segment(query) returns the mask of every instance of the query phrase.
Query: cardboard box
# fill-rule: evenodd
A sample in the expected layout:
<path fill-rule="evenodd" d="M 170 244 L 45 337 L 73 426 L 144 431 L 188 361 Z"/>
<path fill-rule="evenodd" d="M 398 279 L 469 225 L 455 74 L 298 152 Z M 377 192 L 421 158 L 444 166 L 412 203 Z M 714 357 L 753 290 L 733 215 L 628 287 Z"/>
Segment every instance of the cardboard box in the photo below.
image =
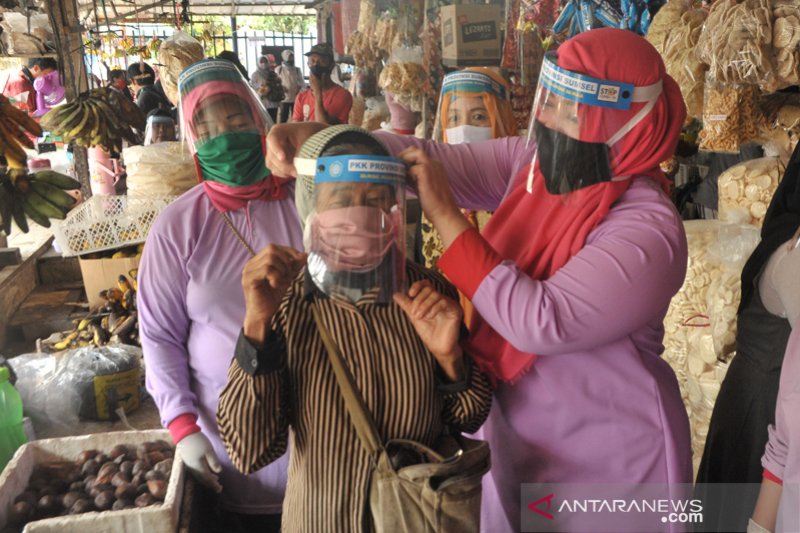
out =
<path fill-rule="evenodd" d="M 479 4 L 445 6 L 441 8 L 442 60 L 445 65 L 451 67 L 482 66 L 500 66 L 502 44 L 501 35 L 503 28 L 503 23 L 500 6 Z"/>
<path fill-rule="evenodd" d="M 175 533 L 179 520 L 185 474 L 180 454 L 176 451 L 164 504 L 143 508 L 89 513 L 56 517 L 30 522 L 22 533 Z M 169 432 L 165 430 L 146 430 L 103 433 L 83 436 L 39 440 L 25 444 L 17 451 L 0 476 L 0 530 L 7 525 L 7 512 L 15 497 L 24 491 L 36 464 L 45 462 L 77 460 L 82 451 L 92 449 L 108 452 L 118 443 L 133 447 L 148 441 L 163 440 L 170 442 Z"/>
<path fill-rule="evenodd" d="M 99 295 L 100 291 L 109 289 L 117 286 L 117 281 L 120 274 L 127 275 L 131 269 L 138 268 L 140 257 L 111 259 L 106 258 L 102 259 L 80 259 L 79 263 L 84 284 L 90 308 L 94 309 L 102 305 L 104 301 Z"/>

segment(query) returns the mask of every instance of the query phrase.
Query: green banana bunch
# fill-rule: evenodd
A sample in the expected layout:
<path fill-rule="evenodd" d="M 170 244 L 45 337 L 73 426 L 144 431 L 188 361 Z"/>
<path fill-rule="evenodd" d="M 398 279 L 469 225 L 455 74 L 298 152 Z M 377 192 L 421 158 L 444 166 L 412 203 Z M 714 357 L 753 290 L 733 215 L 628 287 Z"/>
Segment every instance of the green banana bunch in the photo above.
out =
<path fill-rule="evenodd" d="M 12 218 L 22 232 L 29 231 L 28 219 L 44 227 L 51 227 L 50 219 L 64 219 L 68 211 L 75 203 L 75 199 L 64 191 L 80 188 L 80 183 L 68 176 L 49 170 L 28 174 L 21 170 L 13 170 L 6 174 L 0 173 L 0 217 L 2 224 L 2 228 L 6 233 L 10 233 Z"/>
<path fill-rule="evenodd" d="M 78 145 L 87 147 L 101 146 L 110 151 L 121 151 L 123 140 L 133 143 L 138 141 L 133 129 L 143 132 L 146 122 L 144 115 L 134 103 L 109 87 L 92 89 L 79 95 L 73 102 L 52 109 L 42 119 L 42 124 L 53 133 L 63 136 L 66 142 L 75 141 Z"/>

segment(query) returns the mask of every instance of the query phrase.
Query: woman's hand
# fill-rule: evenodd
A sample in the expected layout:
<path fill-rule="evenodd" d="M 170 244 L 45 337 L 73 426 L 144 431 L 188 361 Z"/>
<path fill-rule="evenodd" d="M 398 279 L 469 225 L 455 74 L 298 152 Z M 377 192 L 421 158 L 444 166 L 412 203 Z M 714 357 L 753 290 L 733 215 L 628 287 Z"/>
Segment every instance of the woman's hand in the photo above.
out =
<path fill-rule="evenodd" d="M 417 191 L 423 211 L 440 235 L 445 249 L 464 231 L 470 228 L 469 223 L 461 213 L 453 198 L 443 165 L 438 161 L 431 159 L 421 148 L 409 148 L 398 154 L 409 167 L 408 174 L 411 183 Z"/>
<path fill-rule="evenodd" d="M 310 122 L 282 124 L 271 127 L 267 137 L 267 150 L 266 165 L 277 177 L 296 177 L 297 173 L 293 160 L 303 143 L 310 137 L 328 126 L 322 123 Z"/>
<path fill-rule="evenodd" d="M 432 353 L 447 376 L 453 382 L 462 381 L 465 376 L 463 353 L 458 343 L 460 334 L 462 319 L 462 311 L 458 303 L 436 291 L 429 281 L 418 281 L 411 286 L 407 294 L 398 293 L 394 294 L 394 300 L 408 316 L 420 338 L 428 349 Z"/>
<path fill-rule="evenodd" d="M 289 247 L 269 245 L 246 263 L 242 276 L 242 283 L 246 307 L 246 312 L 243 330 L 245 337 L 257 347 L 263 346 L 269 334 L 272 319 L 278 308 L 282 299 L 293 279 L 305 263 L 306 254 Z"/>

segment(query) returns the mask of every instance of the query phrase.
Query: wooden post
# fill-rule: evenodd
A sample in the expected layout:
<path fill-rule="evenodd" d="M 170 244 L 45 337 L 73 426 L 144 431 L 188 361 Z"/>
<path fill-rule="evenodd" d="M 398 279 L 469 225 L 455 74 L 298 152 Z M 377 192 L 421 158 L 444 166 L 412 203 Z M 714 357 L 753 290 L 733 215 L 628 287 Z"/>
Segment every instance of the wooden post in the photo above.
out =
<path fill-rule="evenodd" d="M 49 19 L 54 33 L 59 60 L 61 75 L 67 101 L 72 101 L 81 93 L 88 90 L 88 75 L 85 67 L 82 37 L 83 28 L 80 23 L 76 0 L 49 0 L 47 3 Z M 85 199 L 91 196 L 90 181 L 86 148 L 74 145 L 73 150 L 74 164 L 77 178 L 81 183 L 81 191 Z"/>

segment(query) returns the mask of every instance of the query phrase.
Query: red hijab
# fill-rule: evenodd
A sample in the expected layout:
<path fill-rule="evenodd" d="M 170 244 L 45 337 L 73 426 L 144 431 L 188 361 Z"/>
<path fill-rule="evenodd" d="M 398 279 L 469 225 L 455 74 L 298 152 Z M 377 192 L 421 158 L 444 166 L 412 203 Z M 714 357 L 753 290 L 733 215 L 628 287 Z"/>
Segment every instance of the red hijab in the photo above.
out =
<path fill-rule="evenodd" d="M 686 112 L 678 85 L 665 71 L 664 63 L 657 51 L 643 38 L 631 32 L 617 29 L 597 29 L 577 35 L 558 48 L 558 65 L 563 69 L 597 78 L 628 83 L 640 88 L 662 81 L 663 89 L 652 110 L 612 147 L 612 175 L 629 179 L 601 183 L 572 192 L 568 199 L 548 193 L 537 165 L 531 193 L 525 188 L 530 165 L 515 176 L 515 186 L 484 228 L 483 236 L 503 258 L 513 260 L 519 268 L 535 280 L 547 280 L 584 246 L 588 235 L 603 219 L 634 179 L 647 175 L 667 188 L 668 181 L 657 165 L 674 154 Z M 536 354 L 520 352 L 495 331 L 478 314 L 471 323 L 470 352 L 484 371 L 498 379 L 512 381 L 522 375 L 536 359 Z M 579 105 L 581 125 L 580 141 L 608 142 L 608 133 L 618 131 L 647 104 L 635 102 L 627 111 Z"/>

